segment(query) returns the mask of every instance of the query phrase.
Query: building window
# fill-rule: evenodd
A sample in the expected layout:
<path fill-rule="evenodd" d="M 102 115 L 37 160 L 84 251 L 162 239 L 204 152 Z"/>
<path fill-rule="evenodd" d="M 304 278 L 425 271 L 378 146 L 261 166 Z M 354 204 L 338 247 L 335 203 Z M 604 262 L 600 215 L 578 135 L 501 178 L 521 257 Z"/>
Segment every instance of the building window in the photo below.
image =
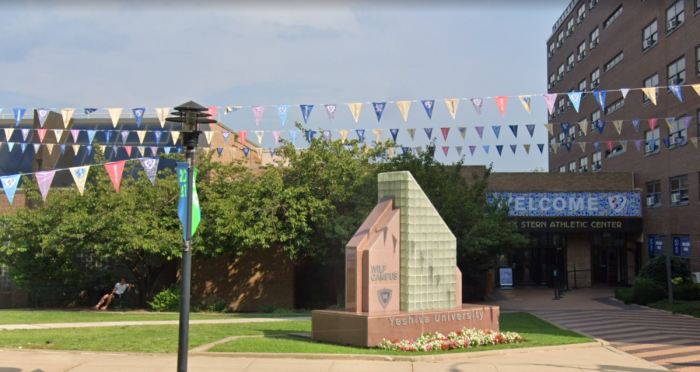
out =
<path fill-rule="evenodd" d="M 697 47 L 696 48 L 696 75 L 700 76 L 700 46 L 699 46 Z M 700 2 L 700 0 L 696 0 L 699 2 Z"/>
<path fill-rule="evenodd" d="M 559 47 L 563 46 L 564 35 L 564 31 L 561 31 L 559 35 L 558 34 L 557 44 L 557 48 L 561 48 Z"/>
<path fill-rule="evenodd" d="M 643 51 L 645 51 L 657 44 L 658 38 L 658 31 L 657 20 L 654 20 L 653 22 L 643 29 Z"/>
<path fill-rule="evenodd" d="M 599 28 L 596 28 L 590 35 L 590 45 L 589 50 L 593 50 L 599 43 Z"/>
<path fill-rule="evenodd" d="M 644 80 L 643 85 L 645 87 L 658 87 L 659 83 L 659 78 L 658 73 L 657 73 Z M 651 101 L 650 100 L 646 95 L 647 94 L 642 94 L 643 98 L 643 103 L 645 104 Z M 656 94 L 658 98 L 658 89 L 656 93 Z"/>
<path fill-rule="evenodd" d="M 571 53 L 568 58 L 567 63 L 568 61 L 568 71 L 571 71 L 574 67 L 575 58 L 575 54 L 573 53 Z"/>
<path fill-rule="evenodd" d="M 700 0 L 695 0 L 695 11 L 697 14 L 700 10 Z"/>
<path fill-rule="evenodd" d="M 660 143 L 658 141 L 660 137 L 660 130 L 657 126 L 653 131 L 649 130 L 645 132 L 645 155 L 654 154 L 659 152 Z"/>
<path fill-rule="evenodd" d="M 550 143 L 549 152 L 550 154 L 554 152 L 554 149 L 552 145 L 555 145 L 556 143 L 556 137 L 555 139 L 554 137 L 550 139 Z"/>
<path fill-rule="evenodd" d="M 572 18 L 568 21 L 567 28 L 567 37 L 573 35 L 574 29 L 574 18 Z"/>
<path fill-rule="evenodd" d="M 605 111 L 607 115 L 611 114 L 616 111 L 623 107 L 624 107 L 625 102 L 623 98 L 622 98 L 607 106 Z"/>
<path fill-rule="evenodd" d="M 594 90 L 598 88 L 600 84 L 600 69 L 595 69 L 591 74 L 591 90 Z"/>
<path fill-rule="evenodd" d="M 555 46 L 554 42 L 553 42 L 549 44 L 549 52 L 548 57 L 551 58 L 555 53 Z"/>
<path fill-rule="evenodd" d="M 606 63 L 605 67 L 605 71 L 607 72 L 621 61 L 623 60 L 624 56 L 623 51 L 622 51 L 612 59 Z"/>
<path fill-rule="evenodd" d="M 595 8 L 598 3 L 598 0 L 590 0 L 589 5 L 589 9 L 591 10 Z"/>
<path fill-rule="evenodd" d="M 657 180 L 646 183 L 646 207 L 656 207 L 661 205 L 661 182 Z"/>
<path fill-rule="evenodd" d="M 579 172 L 580 172 L 584 173 L 588 171 L 588 158 L 589 157 L 585 156 L 579 159 Z"/>
<path fill-rule="evenodd" d="M 578 60 L 579 62 L 583 60 L 585 58 L 586 54 L 586 44 L 584 40 L 578 47 Z"/>
<path fill-rule="evenodd" d="M 601 113 L 600 109 L 599 109 L 592 113 L 591 117 L 591 121 L 592 125 L 591 126 L 591 130 L 595 130 L 598 129 L 599 121 L 600 123 Z"/>
<path fill-rule="evenodd" d="M 587 80 L 585 79 L 578 84 L 578 91 L 581 92 L 585 92 L 587 88 Z M 585 93 L 582 93 L 581 97 L 583 98 L 585 95 Z"/>
<path fill-rule="evenodd" d="M 565 173 L 566 171 L 566 167 L 565 165 L 561 165 L 559 168 L 559 173 Z"/>
<path fill-rule="evenodd" d="M 592 154 L 592 171 L 597 171 L 601 170 L 602 166 L 601 161 L 601 153 L 602 152 L 598 151 Z"/>
<path fill-rule="evenodd" d="M 564 108 L 565 104 L 566 98 L 563 98 L 558 101 L 558 103 L 557 114 L 560 115 L 564 113 L 565 107 Z"/>
<path fill-rule="evenodd" d="M 578 9 L 577 23 L 580 24 L 585 18 L 585 4 Z"/>
<path fill-rule="evenodd" d="M 616 9 L 604 22 L 603 24 L 604 28 L 605 29 L 617 19 L 622 13 L 623 9 L 622 5 Z"/>
<path fill-rule="evenodd" d="M 563 79 L 564 75 L 565 66 L 563 63 L 559 66 L 558 71 L 558 73 L 557 80 L 560 81 Z"/>
<path fill-rule="evenodd" d="M 625 151 L 622 145 L 617 145 L 612 148 L 612 152 L 611 150 L 606 150 L 606 159 L 609 158 L 615 157 L 624 153 Z"/>
<path fill-rule="evenodd" d="M 679 116 L 673 123 L 669 131 L 670 146 L 668 147 L 675 146 L 681 146 L 687 143 L 687 130 L 681 122 L 681 118 L 684 116 Z"/>
<path fill-rule="evenodd" d="M 578 127 L 578 136 L 580 137 L 584 137 L 585 135 L 585 134 L 582 129 L 581 125 L 579 124 Z M 587 122 L 587 118 L 581 118 L 583 119 L 579 120 L 579 123 L 582 122 Z"/>
<path fill-rule="evenodd" d="M 571 161 L 569 164 L 569 172 L 573 173 L 576 172 L 576 161 Z"/>
<path fill-rule="evenodd" d="M 550 89 L 555 86 L 556 80 L 556 76 L 557 75 L 553 74 L 551 75 L 550 76 L 549 83 L 549 87 Z"/>
<path fill-rule="evenodd" d="M 564 146 L 565 139 L 566 137 L 566 133 L 562 131 L 562 132 L 559 133 L 558 138 L 558 148 L 560 148 Z"/>
<path fill-rule="evenodd" d="M 686 68 L 685 63 L 685 59 L 686 58 L 682 57 L 667 66 L 668 85 L 683 85 L 686 80 L 686 74 L 685 72 Z"/>
<path fill-rule="evenodd" d="M 574 124 L 570 124 L 569 128 L 568 129 L 568 141 L 570 142 L 574 142 L 576 137 L 576 127 Z"/>
<path fill-rule="evenodd" d="M 671 205 L 687 204 L 689 200 L 688 185 L 688 175 L 681 175 L 670 179 L 670 185 Z"/>
<path fill-rule="evenodd" d="M 667 33 L 670 33 L 683 24 L 685 19 L 684 14 L 684 0 L 680 0 L 666 10 L 667 26 Z"/>

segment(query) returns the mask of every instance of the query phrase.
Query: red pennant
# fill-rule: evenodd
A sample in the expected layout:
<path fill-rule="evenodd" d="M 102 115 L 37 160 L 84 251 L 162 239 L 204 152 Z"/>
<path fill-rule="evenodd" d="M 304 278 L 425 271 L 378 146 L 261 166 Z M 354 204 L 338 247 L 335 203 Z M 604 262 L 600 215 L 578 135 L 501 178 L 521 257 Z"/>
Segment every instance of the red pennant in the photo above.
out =
<path fill-rule="evenodd" d="M 208 114 L 208 118 L 211 119 L 215 119 L 217 113 L 218 107 L 209 107 L 207 111 L 205 112 Z"/>
<path fill-rule="evenodd" d="M 494 97 L 494 99 L 502 115 L 502 117 L 504 117 L 507 104 L 508 100 L 508 96 L 500 96 L 498 97 Z"/>
<path fill-rule="evenodd" d="M 442 149 L 445 155 L 446 157 L 447 155 L 449 150 L 449 146 L 443 146 Z"/>
<path fill-rule="evenodd" d="M 47 129 L 37 129 L 37 130 L 39 137 L 41 143 L 42 141 L 42 144 L 44 139 L 47 131 Z"/>
<path fill-rule="evenodd" d="M 132 150 L 132 146 L 124 146 L 124 148 L 126 151 L 129 157 L 131 156 Z"/>
<path fill-rule="evenodd" d="M 658 120 L 658 118 L 651 118 L 647 120 L 652 131 L 654 130 L 657 124 Z"/>
<path fill-rule="evenodd" d="M 443 135 L 444 140 L 446 140 L 447 137 L 450 129 L 449 127 L 443 127 L 442 126 L 441 131 Z"/>
<path fill-rule="evenodd" d="M 611 152 L 612 154 L 613 150 L 614 141 L 606 141 L 606 143 L 610 152 Z"/>
<path fill-rule="evenodd" d="M 105 168 L 106 168 L 115 188 L 118 194 L 126 159 L 121 161 L 113 162 L 104 164 Z"/>
<path fill-rule="evenodd" d="M 246 139 L 248 132 L 249 131 L 240 131 L 238 132 L 239 136 L 239 139 L 242 144 L 245 144 Z"/>

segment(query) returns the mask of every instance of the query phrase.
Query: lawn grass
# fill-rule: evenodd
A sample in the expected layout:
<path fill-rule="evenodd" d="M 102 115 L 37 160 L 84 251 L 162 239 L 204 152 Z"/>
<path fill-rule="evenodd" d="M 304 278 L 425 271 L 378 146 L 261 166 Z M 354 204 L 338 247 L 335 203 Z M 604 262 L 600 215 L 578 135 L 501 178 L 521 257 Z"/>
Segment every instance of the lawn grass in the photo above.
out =
<path fill-rule="evenodd" d="M 107 351 L 155 353 L 173 353 L 177 352 L 178 332 L 178 325 L 164 325 L 162 326 L 128 326 L 27 330 L 0 331 L 0 348 L 10 348 L 63 350 Z M 226 324 L 196 324 L 190 325 L 190 336 L 189 347 L 193 348 L 234 335 L 262 335 L 283 334 L 291 332 L 307 332 L 311 330 L 311 323 L 307 320 L 290 321 Z"/>
<path fill-rule="evenodd" d="M 700 301 L 674 301 L 674 305 L 670 305 L 668 300 L 664 300 L 657 302 L 648 304 L 649 307 L 657 309 L 669 311 L 676 314 L 690 315 L 697 318 L 700 318 Z"/>
<path fill-rule="evenodd" d="M 3 311 L 0 311 L 0 325 L 15 324 L 65 323 L 88 322 L 140 321 L 179 320 L 179 314 L 175 313 L 155 313 L 141 312 L 127 313 L 108 312 L 88 310 L 84 311 L 61 311 L 29 310 L 19 311 L 13 310 Z M 267 313 L 263 314 L 241 313 L 208 314 L 198 313 L 194 313 L 189 317 L 194 320 L 233 318 L 268 317 L 272 318 L 304 316 L 310 316 L 310 313 Z"/>
<path fill-rule="evenodd" d="M 369 354 L 392 355 L 420 355 L 441 353 L 478 351 L 560 345 L 591 342 L 591 339 L 574 332 L 561 329 L 528 313 L 503 313 L 500 318 L 501 332 L 511 331 L 518 332 L 526 341 L 522 343 L 498 345 L 449 351 L 415 352 L 386 351 L 373 348 L 362 348 L 321 343 L 306 339 L 292 338 L 247 338 L 235 340 L 218 345 L 208 351 L 215 352 L 248 352 L 271 353 L 315 353 L 338 354 Z"/>

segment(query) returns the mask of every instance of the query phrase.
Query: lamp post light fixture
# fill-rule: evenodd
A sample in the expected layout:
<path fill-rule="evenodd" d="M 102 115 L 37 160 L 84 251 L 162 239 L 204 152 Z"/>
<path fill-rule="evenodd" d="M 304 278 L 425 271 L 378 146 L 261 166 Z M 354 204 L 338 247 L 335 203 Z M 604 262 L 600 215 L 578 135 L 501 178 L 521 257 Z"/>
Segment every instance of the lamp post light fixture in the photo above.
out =
<path fill-rule="evenodd" d="M 181 303 L 179 323 L 179 334 L 177 372 L 186 372 L 188 361 L 189 320 L 191 273 L 192 239 L 192 214 L 194 179 L 194 158 L 200 135 L 199 124 L 205 124 L 216 123 L 216 120 L 210 119 L 205 112 L 209 109 L 192 101 L 190 101 L 174 108 L 173 117 L 168 117 L 165 121 L 181 123 L 181 136 L 186 156 L 187 166 L 187 210 L 185 228 L 185 241 L 182 259 L 181 284 Z"/>

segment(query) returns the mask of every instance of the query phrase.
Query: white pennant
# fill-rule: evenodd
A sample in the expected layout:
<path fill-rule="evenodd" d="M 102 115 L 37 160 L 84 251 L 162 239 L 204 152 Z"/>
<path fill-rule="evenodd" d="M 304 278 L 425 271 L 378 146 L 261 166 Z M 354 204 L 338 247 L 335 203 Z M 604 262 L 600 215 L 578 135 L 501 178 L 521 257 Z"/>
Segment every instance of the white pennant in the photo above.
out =
<path fill-rule="evenodd" d="M 146 131 L 140 130 L 138 130 L 136 131 L 141 145 L 142 144 L 143 144 L 144 139 L 146 134 Z"/>
<path fill-rule="evenodd" d="M 4 130 L 5 132 L 6 140 L 9 141 L 14 131 L 14 128 L 5 128 Z"/>
<path fill-rule="evenodd" d="M 211 144 L 212 137 L 214 133 L 214 131 L 205 131 L 204 133 L 208 144 Z"/>
<path fill-rule="evenodd" d="M 236 147 L 231 147 L 230 149 L 232 154 L 232 158 L 235 158 L 236 152 Z"/>
<path fill-rule="evenodd" d="M 109 113 L 114 127 L 116 128 L 122 111 L 122 108 L 108 108 Z"/>
<path fill-rule="evenodd" d="M 50 155 L 52 155 L 53 147 L 54 149 L 54 144 L 46 144 L 49 154 Z"/>
<path fill-rule="evenodd" d="M 180 131 L 171 131 L 172 141 L 173 139 L 173 145 L 175 145 L 177 141 L 178 140 L 180 135 Z"/>
<path fill-rule="evenodd" d="M 168 113 L 170 109 L 169 107 L 163 107 L 159 108 L 156 108 L 157 115 L 160 123 L 162 129 L 164 126 L 166 117 L 168 116 Z"/>
<path fill-rule="evenodd" d="M 345 144 L 349 130 L 339 130 L 339 132 L 341 136 L 341 141 L 344 145 Z"/>
<path fill-rule="evenodd" d="M 78 189 L 80 195 L 83 195 L 85 185 L 90 167 L 88 166 L 83 166 L 81 167 L 75 167 L 69 168 L 71 175 L 72 175 Z"/>
<path fill-rule="evenodd" d="M 145 156 L 145 147 L 143 146 L 137 146 L 137 148 L 139 152 L 142 157 Z"/>
<path fill-rule="evenodd" d="M 261 146 L 262 144 L 262 142 L 265 132 L 264 130 L 258 130 L 260 131 L 255 131 L 256 137 L 257 135 L 258 142 Z"/>
<path fill-rule="evenodd" d="M 77 155 L 79 151 L 81 145 L 72 145 L 73 150 L 75 155 Z"/>
<path fill-rule="evenodd" d="M 62 119 L 63 117 L 64 128 L 67 128 L 69 124 L 75 109 L 71 108 L 63 108 L 62 110 L 61 108 Z"/>

